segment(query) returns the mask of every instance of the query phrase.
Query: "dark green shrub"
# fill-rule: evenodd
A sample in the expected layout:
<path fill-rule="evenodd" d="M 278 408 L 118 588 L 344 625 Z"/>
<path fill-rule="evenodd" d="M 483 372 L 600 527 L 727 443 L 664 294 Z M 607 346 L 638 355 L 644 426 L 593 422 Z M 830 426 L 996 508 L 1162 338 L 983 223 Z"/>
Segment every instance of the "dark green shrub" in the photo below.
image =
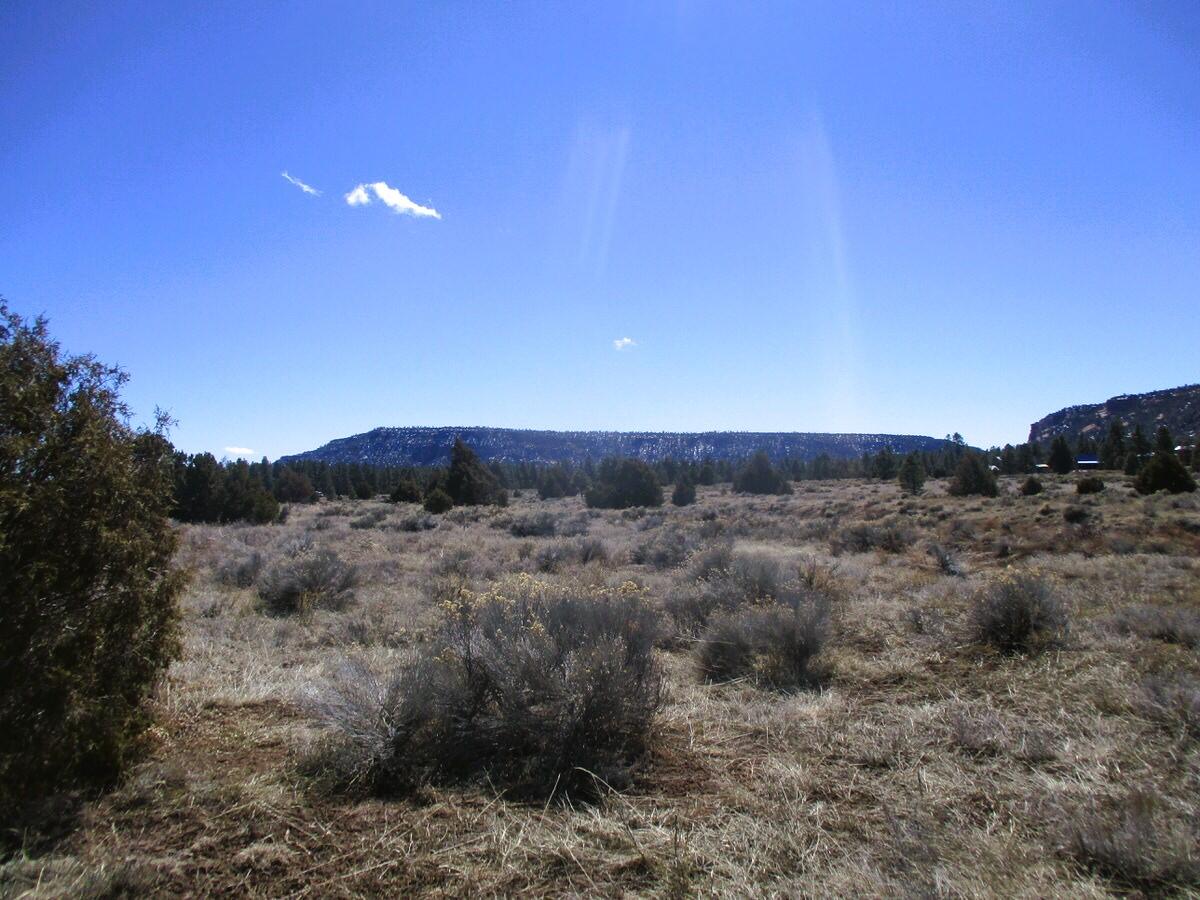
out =
<path fill-rule="evenodd" d="M 425 496 L 423 507 L 428 513 L 439 514 L 444 513 L 453 508 L 454 502 L 450 495 L 445 491 L 440 488 L 435 488 Z"/>
<path fill-rule="evenodd" d="M 90 357 L 64 357 L 41 319 L 28 324 L 0 302 L 0 607 L 3 611 L 0 644 L 0 817 L 5 829 L 17 826 L 28 806 L 63 789 L 106 782 L 120 771 L 133 741 L 147 723 L 144 701 L 178 649 L 176 599 L 183 577 L 170 569 L 176 539 L 167 517 L 173 501 L 173 455 L 170 443 L 159 433 L 133 431 L 119 395 L 126 376 Z"/>
<path fill-rule="evenodd" d="M 1042 493 L 1044 489 L 1042 482 L 1034 476 L 1029 476 L 1023 483 L 1020 489 L 1020 493 L 1025 496 L 1033 496 Z"/>
<path fill-rule="evenodd" d="M 978 593 L 970 611 L 969 620 L 973 636 L 978 642 L 990 644 L 1006 655 L 1060 645 L 1067 635 L 1069 623 L 1067 611 L 1058 599 L 1050 582 L 1036 575 L 1024 574 L 1006 575 Z"/>
<path fill-rule="evenodd" d="M 995 476 L 987 464 L 986 458 L 977 453 L 967 452 L 962 457 L 956 467 L 954 475 L 948 489 L 950 494 L 957 496 L 979 495 L 989 497 L 998 496 L 998 488 Z"/>
<path fill-rule="evenodd" d="M 402 478 L 389 495 L 389 501 L 396 503 L 420 503 L 422 500 L 422 495 L 420 487 L 414 479 L 410 478 Z"/>
<path fill-rule="evenodd" d="M 1093 494 L 1102 492 L 1105 488 L 1105 483 L 1101 478 L 1094 476 L 1088 476 L 1080 479 L 1076 485 L 1076 493 L 1080 495 Z"/>
<path fill-rule="evenodd" d="M 617 590 L 577 586 L 556 586 L 519 575 L 480 595 L 463 591 L 443 605 L 447 616 L 436 639 L 381 681 L 365 664 L 351 664 L 320 693 L 314 710 L 337 738 L 341 753 L 322 760 L 341 783 L 382 793 L 406 792 L 426 782 L 480 781 L 510 789 L 514 795 L 594 797 L 608 785 L 620 787 L 629 781 L 629 767 L 643 752 L 652 718 L 663 703 L 663 677 L 652 651 L 658 632 L 658 617 L 639 591 L 629 584 Z"/>
<path fill-rule="evenodd" d="M 741 493 L 760 494 L 791 494 L 793 490 L 790 482 L 784 474 L 773 466 L 766 451 L 758 451 L 735 475 L 733 481 L 734 490 Z"/>
<path fill-rule="evenodd" d="M 1089 520 L 1091 514 L 1087 508 L 1080 506 L 1069 506 L 1063 509 L 1063 518 L 1069 524 L 1081 525 Z"/>
<path fill-rule="evenodd" d="M 265 570 L 258 580 L 257 590 L 265 610 L 273 615 L 306 614 L 316 609 L 343 609 L 353 601 L 358 578 L 356 568 L 342 561 L 334 551 L 305 549 L 281 559 Z"/>
<path fill-rule="evenodd" d="M 608 478 L 599 478 L 596 484 L 585 492 L 585 499 L 588 506 L 594 508 L 624 509 L 634 507 L 657 507 L 663 504 L 663 492 L 653 468 L 640 460 L 624 459 L 615 464 L 614 470 Z"/>
<path fill-rule="evenodd" d="M 694 503 L 696 499 L 696 485 L 689 479 L 681 477 L 676 483 L 673 489 L 671 499 L 672 504 L 678 507 L 690 505 Z"/>
<path fill-rule="evenodd" d="M 1173 493 L 1192 492 L 1196 490 L 1196 482 L 1173 451 L 1158 450 L 1142 468 L 1136 477 L 1134 485 L 1139 494 L 1147 495 L 1163 490 Z"/>

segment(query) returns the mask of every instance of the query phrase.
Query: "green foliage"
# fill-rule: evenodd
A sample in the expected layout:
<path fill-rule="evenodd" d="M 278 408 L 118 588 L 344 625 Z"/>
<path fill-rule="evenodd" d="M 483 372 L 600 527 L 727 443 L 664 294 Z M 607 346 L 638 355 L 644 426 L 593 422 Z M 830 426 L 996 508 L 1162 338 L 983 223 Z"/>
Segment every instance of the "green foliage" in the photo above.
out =
<path fill-rule="evenodd" d="M 399 480 L 389 496 L 390 501 L 396 503 L 417 503 L 421 502 L 422 498 L 421 490 L 414 478 L 406 477 Z"/>
<path fill-rule="evenodd" d="M 1029 476 L 1023 483 L 1020 489 L 1020 493 L 1025 496 L 1031 496 L 1039 494 L 1044 490 L 1044 486 L 1040 480 L 1033 476 Z"/>
<path fill-rule="evenodd" d="M 496 503 L 500 494 L 504 492 L 494 474 L 481 462 L 476 454 L 460 439 L 456 439 L 451 451 L 450 464 L 446 479 L 445 489 L 455 505 L 483 505 Z"/>
<path fill-rule="evenodd" d="M 1052 442 L 1047 462 L 1051 470 L 1059 474 L 1067 474 L 1075 468 L 1075 456 L 1065 436 L 1057 435 Z"/>
<path fill-rule="evenodd" d="M 290 468 L 284 468 L 274 483 L 274 495 L 280 502 L 305 503 L 312 501 L 315 490 L 309 478 L 302 473 Z"/>
<path fill-rule="evenodd" d="M 1165 450 L 1159 449 L 1143 467 L 1136 477 L 1134 487 L 1140 494 L 1151 494 L 1161 490 L 1173 493 L 1193 492 L 1197 489 L 1196 481 L 1183 465 L 1173 450 Z"/>
<path fill-rule="evenodd" d="M 685 476 L 680 476 L 676 481 L 672 492 L 671 501 L 673 505 L 681 507 L 693 504 L 696 499 L 696 486 L 690 479 Z"/>
<path fill-rule="evenodd" d="M 173 449 L 160 432 L 135 432 L 126 423 L 128 412 L 118 396 L 126 376 L 90 357 L 64 357 L 41 319 L 29 324 L 0 303 L 0 599 L 3 611 L 0 648 L 0 821 L 15 825 L 24 805 L 65 788 L 102 782 L 118 773 L 146 722 L 144 700 L 178 650 L 176 596 L 183 580 L 169 565 L 177 542 L 168 520 L 173 482 Z"/>
<path fill-rule="evenodd" d="M 734 490 L 741 493 L 760 494 L 792 494 L 792 488 L 786 476 L 773 466 L 766 451 L 759 451 L 735 474 L 733 481 Z"/>
<path fill-rule="evenodd" d="M 901 487 L 906 493 L 917 494 L 922 491 L 926 478 L 926 472 L 921 460 L 920 455 L 914 452 L 906 455 L 899 468 L 898 480 Z"/>
<path fill-rule="evenodd" d="M 878 479 L 888 481 L 897 476 L 898 467 L 896 461 L 895 455 L 889 447 L 884 447 L 874 457 L 871 462 L 871 475 Z"/>
<path fill-rule="evenodd" d="M 957 496 L 977 495 L 991 497 L 998 496 L 998 488 L 995 476 L 988 466 L 985 458 L 979 454 L 968 452 L 960 459 L 948 490 L 950 494 Z"/>
<path fill-rule="evenodd" d="M 619 461 L 611 460 L 602 465 L 597 473 L 597 483 L 584 494 L 588 507 L 620 509 L 634 507 L 657 507 L 663 504 L 663 492 L 653 468 L 640 460 L 624 459 Z"/>
<path fill-rule="evenodd" d="M 423 506 L 426 511 L 430 513 L 439 514 L 447 512 L 454 506 L 454 502 L 452 498 L 447 492 L 440 488 L 434 488 L 425 497 Z"/>
<path fill-rule="evenodd" d="M 1102 492 L 1105 488 L 1105 483 L 1101 478 L 1094 476 L 1087 476 L 1079 480 L 1076 485 L 1076 493 L 1082 495 Z"/>
<path fill-rule="evenodd" d="M 219 523 L 237 521 L 249 521 L 262 524 L 275 521 L 279 515 L 279 503 L 259 479 L 254 476 L 248 464 L 242 460 L 223 466 L 209 452 L 188 457 L 180 453 L 175 462 L 173 517 L 184 522 L 202 522 Z M 299 488 L 299 484 L 282 474 L 278 484 L 289 492 Z M 308 492 L 303 499 L 311 499 L 312 488 L 308 484 Z"/>

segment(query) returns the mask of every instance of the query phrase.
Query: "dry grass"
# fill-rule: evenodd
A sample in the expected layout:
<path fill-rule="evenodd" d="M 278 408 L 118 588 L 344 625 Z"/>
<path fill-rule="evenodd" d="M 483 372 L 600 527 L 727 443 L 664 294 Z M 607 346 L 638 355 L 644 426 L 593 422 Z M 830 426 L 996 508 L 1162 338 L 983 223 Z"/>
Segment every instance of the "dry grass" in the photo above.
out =
<path fill-rule="evenodd" d="M 1137 497 L 1124 477 L 1107 475 L 1104 492 L 1080 496 L 1071 477 L 1047 477 L 1038 496 L 1021 496 L 1019 479 L 1002 479 L 999 498 L 953 498 L 935 481 L 918 497 L 902 496 L 895 484 L 802 482 L 791 497 L 737 497 L 720 488 L 701 488 L 696 505 L 646 513 L 585 510 L 578 499 L 539 501 L 528 491 L 507 509 L 469 509 L 431 518 L 415 506 L 360 502 L 294 508 L 285 526 L 186 527 L 179 562 L 195 572 L 185 603 L 186 653 L 163 686 L 142 762 L 116 790 L 85 803 L 71 828 L 0 869 L 0 896 L 237 895 L 336 897 L 370 895 L 505 895 L 1090 897 L 1137 891 L 1198 891 L 1194 852 L 1200 763 L 1195 701 L 1200 668 L 1194 634 L 1200 606 L 1200 509 L 1195 498 Z M 399 800 L 329 793 L 300 764 L 324 738 L 301 700 L 350 654 L 383 672 L 436 638 L 441 600 L 521 574 L 612 589 L 631 581 L 655 604 L 720 586 L 714 607 L 817 591 L 831 603 L 820 690 L 780 694 L 747 680 L 713 685 L 699 675 L 687 629 L 657 652 L 667 696 L 629 781 L 588 805 L 523 801 L 493 783 L 428 784 Z M 972 601 L 1004 576 L 1037 569 L 1071 618 L 1070 640 L 1034 655 L 1001 653 L 973 639 Z M 334 551 L 355 572 L 355 597 L 343 610 L 315 608 L 303 618 L 264 616 L 254 584 L 270 566 L 296 552 Z M 1076 524 L 1063 519 L 1068 506 L 1087 512 Z"/>

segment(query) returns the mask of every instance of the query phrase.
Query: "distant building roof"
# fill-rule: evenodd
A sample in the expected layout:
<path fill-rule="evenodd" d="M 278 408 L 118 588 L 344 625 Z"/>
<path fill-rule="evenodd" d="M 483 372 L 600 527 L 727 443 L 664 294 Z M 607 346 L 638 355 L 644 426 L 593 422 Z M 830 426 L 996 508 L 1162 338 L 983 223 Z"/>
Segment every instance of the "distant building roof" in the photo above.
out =
<path fill-rule="evenodd" d="M 1085 457 L 1082 456 L 1077 458 L 1076 465 L 1099 465 L 1099 461 L 1097 457 L 1093 457 L 1089 456 Z"/>

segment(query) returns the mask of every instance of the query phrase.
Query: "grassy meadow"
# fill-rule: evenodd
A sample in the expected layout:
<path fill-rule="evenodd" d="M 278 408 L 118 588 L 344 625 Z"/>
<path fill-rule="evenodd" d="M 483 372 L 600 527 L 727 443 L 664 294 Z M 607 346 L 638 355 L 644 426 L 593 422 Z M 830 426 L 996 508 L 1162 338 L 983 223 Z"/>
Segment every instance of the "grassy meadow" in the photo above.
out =
<path fill-rule="evenodd" d="M 915 497 L 892 484 L 866 481 L 800 482 L 791 496 L 742 496 L 722 486 L 700 488 L 695 505 L 643 510 L 588 510 L 580 498 L 541 501 L 530 491 L 499 507 L 459 508 L 433 517 L 414 504 L 332 501 L 292 507 L 284 525 L 184 526 L 177 564 L 191 573 L 183 604 L 183 652 L 158 692 L 139 760 L 115 789 L 82 803 L 63 830 L 31 836 L 28 851 L 0 870 L 1 896 L 219 895 L 326 897 L 375 895 L 1091 897 L 1200 891 L 1200 497 L 1136 494 L 1124 476 L 1105 473 L 1105 490 L 1080 496 L 1076 476 L 1046 477 L 1042 494 L 1023 496 L 1020 479 L 1002 479 L 999 498 L 951 497 L 937 480 Z M 653 664 L 662 684 L 644 741 L 618 775 L 588 771 L 592 793 L 518 792 L 486 771 L 473 777 L 416 779 L 403 790 L 380 791 L 354 766 L 337 770 L 338 718 L 328 716 L 331 683 L 358 676 L 366 694 L 431 641 L 462 597 L 512 586 L 634 594 L 654 617 Z M 769 619 L 747 619 L 789 591 L 825 612 L 799 682 L 780 681 Z M 320 560 L 323 603 L 286 588 L 289 560 Z M 1033 593 L 1033 640 L 1015 645 L 994 638 L 1015 622 Z M 739 668 L 720 655 L 740 646 Z"/>

